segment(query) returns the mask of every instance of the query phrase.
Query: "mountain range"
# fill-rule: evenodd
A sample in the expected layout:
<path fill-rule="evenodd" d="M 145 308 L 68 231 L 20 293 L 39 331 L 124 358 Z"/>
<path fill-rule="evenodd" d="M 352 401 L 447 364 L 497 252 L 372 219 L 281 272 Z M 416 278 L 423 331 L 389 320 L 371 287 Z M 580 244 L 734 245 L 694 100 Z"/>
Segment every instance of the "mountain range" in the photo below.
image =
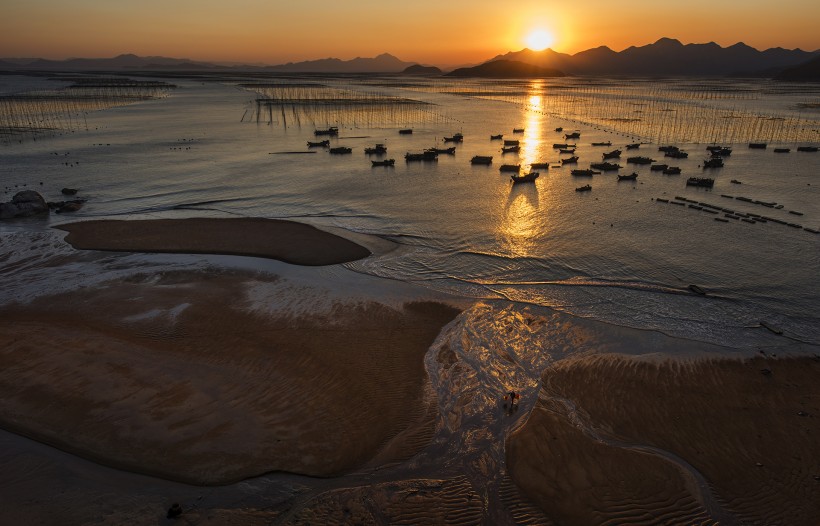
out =
<path fill-rule="evenodd" d="M 525 49 L 496 56 L 478 65 L 504 60 L 523 63 L 569 75 L 661 76 L 666 75 L 699 76 L 752 75 L 759 76 L 775 76 L 785 69 L 800 65 L 820 56 L 820 51 L 787 50 L 779 47 L 760 51 L 740 42 L 725 48 L 713 42 L 702 44 L 683 44 L 676 39 L 662 38 L 654 43 L 639 47 L 633 46 L 619 52 L 603 46 L 570 55 L 551 50 L 537 51 Z M 350 60 L 330 58 L 268 66 L 258 65 L 225 65 L 166 57 L 141 57 L 131 54 L 99 59 L 78 58 L 59 61 L 43 59 L 0 59 L 0 71 L 154 71 L 217 72 L 322 73 L 346 74 L 361 73 L 399 73 L 419 63 L 403 61 L 392 55 L 385 53 L 372 58 L 357 58 Z"/>

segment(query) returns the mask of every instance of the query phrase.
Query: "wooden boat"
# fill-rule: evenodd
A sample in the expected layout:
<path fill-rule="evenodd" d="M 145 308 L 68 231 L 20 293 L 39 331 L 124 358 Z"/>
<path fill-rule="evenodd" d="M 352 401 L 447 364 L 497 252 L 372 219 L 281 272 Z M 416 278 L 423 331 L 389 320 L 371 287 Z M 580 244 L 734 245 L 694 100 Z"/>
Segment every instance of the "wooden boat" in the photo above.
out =
<path fill-rule="evenodd" d="M 555 132 L 563 132 L 563 127 L 556 127 L 555 130 Z"/>
<path fill-rule="evenodd" d="M 542 162 L 538 163 L 532 163 L 531 165 L 531 169 L 539 169 L 548 170 L 550 166 L 551 165 L 547 162 Z"/>
<path fill-rule="evenodd" d="M 504 140 L 504 146 L 518 146 L 520 145 L 520 141 L 518 140 Z"/>
<path fill-rule="evenodd" d="M 516 173 L 520 171 L 520 165 L 504 164 L 500 166 L 499 171 L 504 172 L 516 172 Z"/>
<path fill-rule="evenodd" d="M 564 135 L 565 139 L 579 139 L 581 135 L 581 133 L 579 132 L 572 132 L 568 134 L 566 134 Z"/>
<path fill-rule="evenodd" d="M 719 145 L 710 145 L 706 147 L 706 151 L 707 150 L 711 152 L 714 151 L 718 151 L 724 148 L 723 146 Z"/>
<path fill-rule="evenodd" d="M 650 167 L 650 171 L 662 171 L 667 169 L 669 165 L 665 164 L 655 164 Z"/>
<path fill-rule="evenodd" d="M 324 140 L 322 141 L 314 142 L 308 141 L 307 143 L 308 147 L 329 147 L 330 141 L 328 140 Z"/>
<path fill-rule="evenodd" d="M 811 146 L 798 146 L 797 149 L 798 152 L 818 152 L 819 147 Z"/>
<path fill-rule="evenodd" d="M 635 172 L 631 173 L 633 174 L 627 175 L 618 175 L 618 181 L 630 180 L 633 181 L 637 180 L 638 174 Z"/>
<path fill-rule="evenodd" d="M 604 142 L 594 142 L 590 144 L 593 146 L 611 146 L 611 141 L 608 141 Z"/>
<path fill-rule="evenodd" d="M 387 148 L 382 144 L 376 144 L 375 147 L 368 147 L 364 149 L 365 154 L 383 154 L 387 152 Z"/>
<path fill-rule="evenodd" d="M 574 169 L 571 171 L 571 175 L 576 176 L 590 176 L 597 175 L 601 173 L 600 171 L 595 171 L 591 169 Z"/>
<path fill-rule="evenodd" d="M 394 166 L 396 160 L 392 159 L 385 159 L 387 160 L 371 161 L 373 167 L 380 166 Z"/>
<path fill-rule="evenodd" d="M 413 130 L 411 129 L 400 129 L 398 132 L 399 134 L 404 135 L 408 135 L 413 133 Z"/>
<path fill-rule="evenodd" d="M 491 156 L 475 156 L 470 160 L 471 164 L 476 165 L 490 165 L 492 162 L 493 157 Z"/>
<path fill-rule="evenodd" d="M 633 143 L 631 144 L 627 144 L 626 147 L 627 150 L 637 149 L 640 148 L 640 143 Z"/>
<path fill-rule="evenodd" d="M 667 157 L 679 159 L 688 158 L 688 153 L 682 150 L 672 150 L 674 151 L 669 151 L 665 153 L 665 157 Z"/>
<path fill-rule="evenodd" d="M 529 182 L 533 182 L 540 176 L 539 172 L 531 172 L 526 174 L 520 175 L 512 175 L 511 178 L 513 184 Z"/>
<path fill-rule="evenodd" d="M 317 129 L 314 131 L 314 135 L 317 136 L 321 136 L 325 135 L 332 136 L 337 136 L 338 134 L 338 127 L 330 127 L 326 129 Z"/>
<path fill-rule="evenodd" d="M 577 187 L 575 190 L 576 192 L 580 192 L 591 191 L 592 187 L 588 184 L 581 187 Z"/>
<path fill-rule="evenodd" d="M 710 178 L 691 177 L 687 179 L 686 185 L 690 186 L 709 188 L 713 188 L 714 180 Z"/>
<path fill-rule="evenodd" d="M 524 128 L 514 128 L 513 131 L 513 133 L 524 133 Z"/>
<path fill-rule="evenodd" d="M 459 143 L 463 142 L 463 134 L 459 133 L 455 133 L 452 137 L 445 137 L 443 138 L 444 142 L 455 142 Z"/>
<path fill-rule="evenodd" d="M 703 169 L 712 168 L 720 168 L 724 166 L 723 160 L 719 157 L 714 157 L 716 158 L 711 158 L 707 160 L 703 163 Z"/>
<path fill-rule="evenodd" d="M 637 164 L 642 165 L 650 164 L 657 161 L 653 159 L 646 157 L 637 156 L 635 157 L 631 157 L 627 158 L 627 163 Z"/>
<path fill-rule="evenodd" d="M 438 155 L 433 152 L 428 152 L 426 151 L 421 153 L 406 153 L 405 158 L 406 162 L 417 161 L 438 161 Z"/>
<path fill-rule="evenodd" d="M 516 145 L 517 146 L 502 147 L 502 154 L 511 153 L 518 153 L 520 150 L 520 146 Z"/>
<path fill-rule="evenodd" d="M 575 156 L 572 156 L 572 157 L 564 159 L 560 159 L 561 164 L 573 164 L 578 162 L 579 157 Z"/>
<path fill-rule="evenodd" d="M 605 162 L 600 163 L 591 163 L 590 167 L 597 170 L 606 171 L 615 171 L 620 169 L 623 167 L 620 165 L 615 163 Z"/>
<path fill-rule="evenodd" d="M 622 153 L 620 149 L 616 149 L 616 150 L 602 154 L 603 159 L 605 160 L 607 159 L 620 158 L 621 153 Z"/>
<path fill-rule="evenodd" d="M 335 148 L 330 148 L 329 152 L 332 154 L 348 154 L 352 153 L 352 148 L 348 147 L 333 147 Z"/>
<path fill-rule="evenodd" d="M 723 148 L 709 150 L 712 157 L 727 157 L 731 155 L 732 151 L 732 149 L 727 147 L 728 148 Z"/>
<path fill-rule="evenodd" d="M 553 149 L 557 149 L 576 148 L 577 144 L 559 143 L 555 143 L 552 145 Z"/>
<path fill-rule="evenodd" d="M 741 181 L 734 179 L 733 178 L 730 182 L 730 183 L 735 184 L 742 184 Z"/>
<path fill-rule="evenodd" d="M 751 149 L 766 149 L 767 145 L 766 143 L 749 143 L 748 146 Z"/>
<path fill-rule="evenodd" d="M 573 148 L 568 148 L 564 149 L 559 149 L 559 154 L 570 154 L 570 155 L 575 153 L 575 149 Z"/>
<path fill-rule="evenodd" d="M 790 152 L 790 148 L 774 148 L 774 153 L 788 153 Z"/>
<path fill-rule="evenodd" d="M 677 151 L 680 149 L 676 146 L 668 145 L 664 146 L 660 146 L 657 151 L 661 151 L 667 153 L 675 151 Z"/>
<path fill-rule="evenodd" d="M 456 146 L 446 148 L 433 148 L 425 149 L 424 152 L 428 152 L 437 154 L 441 154 L 454 155 L 456 152 Z"/>
<path fill-rule="evenodd" d="M 663 170 L 663 174 L 666 175 L 676 175 L 680 174 L 682 170 L 681 169 L 680 167 L 670 166 Z"/>
<path fill-rule="evenodd" d="M 496 135 L 492 135 L 490 136 L 490 140 L 502 140 L 503 138 L 503 134 L 498 134 Z"/>

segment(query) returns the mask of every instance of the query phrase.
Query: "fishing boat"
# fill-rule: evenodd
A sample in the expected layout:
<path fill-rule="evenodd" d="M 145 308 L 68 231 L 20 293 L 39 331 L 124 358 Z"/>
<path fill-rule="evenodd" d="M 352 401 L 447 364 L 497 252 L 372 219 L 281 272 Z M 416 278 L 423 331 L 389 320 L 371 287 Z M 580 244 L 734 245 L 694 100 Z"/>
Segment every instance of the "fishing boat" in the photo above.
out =
<path fill-rule="evenodd" d="M 726 148 L 713 149 L 711 150 L 710 151 L 711 156 L 716 157 L 726 157 L 730 156 L 732 152 L 731 148 L 726 147 Z"/>
<path fill-rule="evenodd" d="M 591 176 L 600 174 L 602 172 L 589 169 L 574 169 L 571 171 L 571 175 L 576 176 Z"/>
<path fill-rule="evenodd" d="M 681 167 L 669 166 L 663 170 L 663 174 L 666 175 L 677 175 L 681 173 Z"/>
<path fill-rule="evenodd" d="M 662 171 L 667 169 L 669 165 L 665 164 L 655 164 L 650 167 L 650 171 Z"/>
<path fill-rule="evenodd" d="M 682 150 L 680 150 L 676 149 L 676 150 L 666 152 L 665 157 L 680 159 L 688 158 L 688 153 Z"/>
<path fill-rule="evenodd" d="M 723 160 L 719 157 L 714 157 L 716 158 L 711 158 L 703 162 L 703 169 L 712 168 L 720 168 L 724 166 Z"/>
<path fill-rule="evenodd" d="M 326 129 L 317 129 L 314 131 L 314 135 L 317 136 L 337 136 L 338 134 L 338 127 L 330 127 Z"/>
<path fill-rule="evenodd" d="M 631 144 L 627 144 L 626 147 L 627 150 L 638 149 L 640 148 L 640 143 L 633 143 Z"/>
<path fill-rule="evenodd" d="M 329 152 L 332 154 L 348 154 L 352 153 L 352 148 L 348 147 L 333 147 L 335 148 L 330 148 Z"/>
<path fill-rule="evenodd" d="M 413 130 L 411 129 L 400 129 L 398 132 L 399 134 L 404 135 L 408 135 L 413 133 Z"/>
<path fill-rule="evenodd" d="M 502 154 L 511 153 L 518 153 L 520 150 L 520 146 L 516 145 L 515 146 L 503 147 L 502 148 Z"/>
<path fill-rule="evenodd" d="M 637 164 L 642 165 L 650 164 L 657 161 L 647 157 L 637 156 L 635 157 L 631 157 L 627 158 L 627 163 Z"/>
<path fill-rule="evenodd" d="M 476 165 L 490 165 L 492 162 L 493 157 L 491 156 L 475 156 L 470 160 L 471 164 Z"/>
<path fill-rule="evenodd" d="M 490 136 L 490 140 L 502 140 L 503 138 L 503 134 L 498 134 L 496 135 L 492 135 Z"/>
<path fill-rule="evenodd" d="M 566 134 L 564 135 L 565 139 L 579 139 L 581 135 L 581 133 L 579 132 L 572 132 L 568 134 Z"/>
<path fill-rule="evenodd" d="M 602 156 L 604 160 L 608 159 L 619 158 L 621 154 L 622 153 L 620 149 L 617 149 L 610 152 L 604 153 L 603 152 Z"/>
<path fill-rule="evenodd" d="M 425 149 L 424 152 L 428 152 L 437 154 L 441 154 L 454 155 L 456 152 L 456 146 L 446 148 L 440 148 L 432 147 L 434 148 Z"/>
<path fill-rule="evenodd" d="M 524 128 L 514 128 L 513 131 L 513 133 L 524 133 Z"/>
<path fill-rule="evenodd" d="M 574 156 L 564 159 L 560 159 L 561 164 L 572 164 L 577 163 L 577 162 L 579 158 L 578 156 Z"/>
<path fill-rule="evenodd" d="M 550 166 L 551 165 L 547 162 L 539 162 L 535 163 L 531 163 L 531 169 L 539 169 L 548 170 Z"/>
<path fill-rule="evenodd" d="M 751 149 L 765 149 L 767 148 L 767 144 L 765 143 L 749 143 L 748 146 Z"/>
<path fill-rule="evenodd" d="M 611 141 L 608 141 L 604 142 L 594 142 L 590 144 L 593 146 L 611 146 Z"/>
<path fill-rule="evenodd" d="M 556 127 L 555 130 L 555 132 L 563 132 L 563 127 Z"/>
<path fill-rule="evenodd" d="M 582 186 L 575 189 L 576 192 L 580 192 L 591 191 L 592 189 L 591 185 L 587 184 L 587 185 Z"/>
<path fill-rule="evenodd" d="M 633 181 L 637 180 L 638 174 L 635 172 L 631 173 L 633 174 L 627 175 L 618 175 L 618 181 L 623 181 L 625 180 L 629 181 L 629 180 Z"/>
<path fill-rule="evenodd" d="M 566 148 L 564 149 L 559 149 L 559 154 L 570 154 L 570 155 L 575 153 L 575 148 Z"/>
<path fill-rule="evenodd" d="M 620 169 L 623 167 L 620 165 L 615 163 L 605 162 L 600 163 L 591 163 L 590 167 L 597 170 L 606 171 L 615 171 Z"/>
<path fill-rule="evenodd" d="M 577 144 L 559 143 L 555 143 L 552 145 L 553 149 L 557 149 L 576 148 Z"/>
<path fill-rule="evenodd" d="M 405 158 L 406 162 L 417 161 L 438 161 L 438 155 L 433 152 L 425 151 L 421 153 L 406 153 Z"/>
<path fill-rule="evenodd" d="M 322 141 L 314 142 L 308 141 L 307 143 L 308 147 L 329 147 L 330 141 L 328 140 L 324 140 Z"/>
<path fill-rule="evenodd" d="M 687 179 L 686 185 L 689 186 L 701 187 L 708 188 L 712 188 L 714 184 L 714 180 L 710 178 L 691 177 Z"/>
<path fill-rule="evenodd" d="M 790 148 L 774 148 L 774 153 L 788 153 L 790 152 Z"/>
<path fill-rule="evenodd" d="M 724 146 L 718 145 L 708 145 L 705 149 L 711 152 L 714 151 L 718 151 L 724 148 Z"/>
<path fill-rule="evenodd" d="M 533 182 L 541 175 L 537 172 L 531 172 L 526 174 L 520 175 L 512 175 L 511 178 L 513 184 L 529 182 Z"/>
<path fill-rule="evenodd" d="M 516 173 L 520 171 L 520 165 L 504 164 L 500 166 L 499 171 L 502 172 L 516 172 Z"/>
<path fill-rule="evenodd" d="M 373 147 L 368 147 L 364 149 L 365 154 L 371 155 L 372 154 L 383 154 L 387 152 L 387 148 L 382 144 L 377 144 Z"/>
<path fill-rule="evenodd" d="M 384 159 L 386 160 L 372 161 L 371 162 L 373 167 L 380 166 L 394 166 L 396 160 L 392 159 Z"/>
<path fill-rule="evenodd" d="M 812 146 L 798 146 L 797 149 L 798 152 L 818 152 L 818 147 Z"/>
<path fill-rule="evenodd" d="M 518 146 L 520 145 L 520 141 L 518 140 L 504 140 L 504 146 Z"/>
<path fill-rule="evenodd" d="M 455 142 L 459 143 L 463 142 L 463 134 L 459 133 L 457 133 L 450 137 L 445 137 L 443 138 L 444 142 Z"/>
<path fill-rule="evenodd" d="M 676 146 L 671 145 L 667 145 L 665 146 L 661 146 L 658 148 L 658 152 L 659 151 L 667 153 L 675 151 L 677 151 L 680 149 Z"/>

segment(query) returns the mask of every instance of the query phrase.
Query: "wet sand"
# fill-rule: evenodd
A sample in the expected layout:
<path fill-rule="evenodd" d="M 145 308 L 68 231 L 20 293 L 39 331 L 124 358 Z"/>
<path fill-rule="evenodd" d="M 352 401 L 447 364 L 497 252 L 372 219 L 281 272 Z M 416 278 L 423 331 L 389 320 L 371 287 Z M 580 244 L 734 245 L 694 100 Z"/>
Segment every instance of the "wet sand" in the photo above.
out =
<path fill-rule="evenodd" d="M 280 260 L 293 264 L 315 266 L 337 264 L 364 258 L 370 255 L 370 251 L 355 242 L 305 224 L 291 221 L 257 218 L 191 218 L 185 219 L 129 220 L 93 220 L 59 225 L 57 228 L 67 231 L 66 241 L 78 249 L 159 253 L 219 254 L 261 257 Z"/>
<path fill-rule="evenodd" d="M 292 314 L 254 312 L 246 299 L 247 283 L 258 283 L 259 277 L 238 272 L 208 273 L 179 272 L 138 276 L 91 289 L 37 299 L 29 305 L 6 308 L 0 315 L 0 426 L 105 465 L 194 484 L 225 484 L 273 470 L 328 477 L 366 465 L 377 465 L 403 460 L 425 445 L 434 432 L 435 397 L 430 393 L 422 358 L 441 329 L 458 311 L 438 303 L 409 303 L 398 309 L 373 302 L 337 304 L 328 312 Z"/>
<path fill-rule="evenodd" d="M 525 425 L 508 439 L 507 462 L 513 481 L 550 516 L 563 524 L 677 523 L 704 524 L 717 520 L 722 524 L 750 523 L 811 525 L 820 514 L 820 450 L 817 446 L 820 433 L 820 359 L 759 357 L 749 360 L 649 361 L 609 354 L 558 363 L 544 373 L 540 399 Z"/>

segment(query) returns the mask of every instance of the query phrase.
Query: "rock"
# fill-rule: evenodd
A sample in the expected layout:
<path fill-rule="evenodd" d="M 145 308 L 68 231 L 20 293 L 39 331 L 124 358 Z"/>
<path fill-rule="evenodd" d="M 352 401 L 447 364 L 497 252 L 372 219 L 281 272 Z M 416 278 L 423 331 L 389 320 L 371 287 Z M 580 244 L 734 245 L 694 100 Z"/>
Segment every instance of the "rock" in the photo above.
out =
<path fill-rule="evenodd" d="M 61 188 L 61 193 L 65 195 L 76 195 L 78 191 L 77 189 L 69 188 Z"/>
<path fill-rule="evenodd" d="M 183 510 L 182 509 L 179 503 L 173 503 L 173 504 L 169 509 L 167 513 L 167 518 L 173 518 L 175 519 L 181 516 Z"/>
<path fill-rule="evenodd" d="M 74 200 L 70 201 L 67 201 L 63 203 L 56 209 L 56 213 L 76 212 L 81 209 L 83 205 L 83 201 L 79 200 Z"/>
<path fill-rule="evenodd" d="M 49 208 L 46 202 L 38 192 L 31 190 L 27 190 L 16 193 L 10 202 L 0 203 L 0 219 L 10 219 L 34 216 L 48 213 Z"/>

